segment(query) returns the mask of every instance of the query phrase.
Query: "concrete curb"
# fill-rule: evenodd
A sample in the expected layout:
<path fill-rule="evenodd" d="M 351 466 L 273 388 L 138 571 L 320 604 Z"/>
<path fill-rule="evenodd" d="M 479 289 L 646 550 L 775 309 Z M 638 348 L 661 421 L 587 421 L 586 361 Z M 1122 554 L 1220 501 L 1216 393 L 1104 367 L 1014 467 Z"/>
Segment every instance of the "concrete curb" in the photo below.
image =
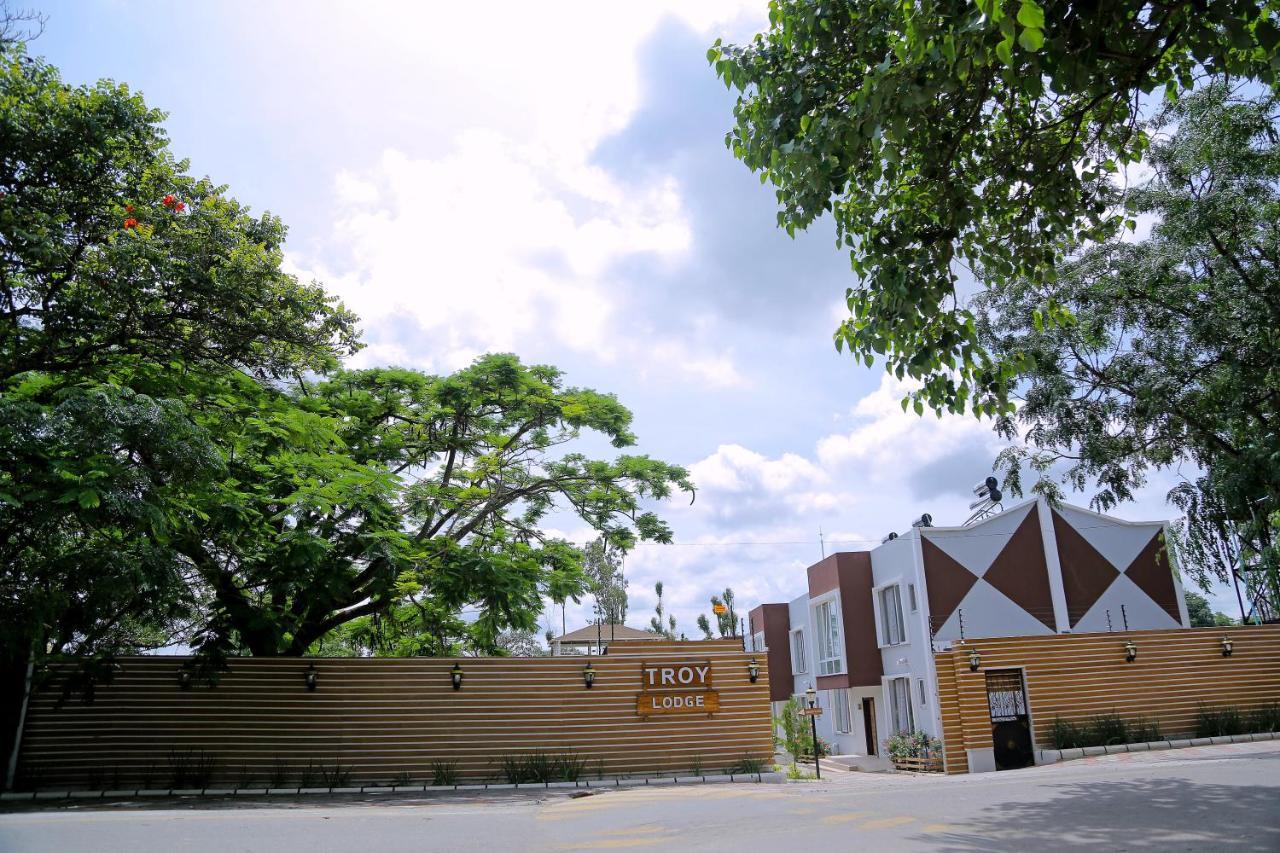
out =
<path fill-rule="evenodd" d="M 579 789 L 624 788 L 651 786 L 670 786 L 721 783 L 781 783 L 787 781 L 784 773 L 771 771 L 749 774 L 725 774 L 675 777 L 667 776 L 528 783 L 492 783 L 458 784 L 450 786 L 417 785 L 405 786 L 375 786 L 319 788 L 219 789 L 139 789 L 132 790 L 8 792 L 0 793 L 0 802 L 17 802 L 74 799 L 125 799 L 171 797 L 213 797 L 312 796 L 338 794 L 364 794 L 451 793 L 457 791 Z"/>
<path fill-rule="evenodd" d="M 1038 766 L 1106 754 L 1110 755 L 1127 752 L 1160 751 L 1202 746 L 1221 745 L 1280 739 L 1280 733 L 1271 733 L 1257 733 L 1207 738 L 1183 739 L 1065 749 L 1061 750 L 1051 749 L 1037 750 Z"/>

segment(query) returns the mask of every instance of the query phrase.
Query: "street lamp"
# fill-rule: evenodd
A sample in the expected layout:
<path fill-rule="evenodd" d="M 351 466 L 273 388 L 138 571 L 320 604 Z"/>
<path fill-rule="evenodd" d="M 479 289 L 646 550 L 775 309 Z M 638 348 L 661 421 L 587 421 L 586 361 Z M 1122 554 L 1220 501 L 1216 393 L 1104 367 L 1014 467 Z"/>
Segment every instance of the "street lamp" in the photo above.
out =
<path fill-rule="evenodd" d="M 596 671 L 589 661 L 583 670 L 583 677 L 586 689 L 592 689 L 596 676 Z"/>
<path fill-rule="evenodd" d="M 817 715 L 812 712 L 816 709 L 817 697 L 817 692 L 812 683 L 805 692 L 805 697 L 810 711 L 811 729 L 813 749 L 815 765 L 815 775 L 817 779 L 821 779 L 820 768 L 820 749 L 816 726 Z"/>
<path fill-rule="evenodd" d="M 455 663 L 451 670 L 451 677 L 453 689 L 456 691 L 461 689 L 463 678 L 463 671 L 459 663 Z"/>
<path fill-rule="evenodd" d="M 752 684 L 757 683 L 759 675 L 759 667 L 756 659 L 754 657 L 747 663 L 747 668 L 749 679 Z"/>

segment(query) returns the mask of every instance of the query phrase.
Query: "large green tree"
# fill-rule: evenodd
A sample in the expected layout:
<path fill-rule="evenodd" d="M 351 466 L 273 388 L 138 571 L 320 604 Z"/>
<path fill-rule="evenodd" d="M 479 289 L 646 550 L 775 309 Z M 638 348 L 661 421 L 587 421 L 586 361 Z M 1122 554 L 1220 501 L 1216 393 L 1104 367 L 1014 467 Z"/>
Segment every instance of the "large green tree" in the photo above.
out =
<path fill-rule="evenodd" d="M 1062 481 L 1078 491 L 1096 486 L 1093 503 L 1104 510 L 1131 498 L 1153 469 L 1178 468 L 1184 476 L 1169 497 L 1186 512 L 1179 551 L 1183 567 L 1203 583 L 1214 577 L 1224 580 L 1242 559 L 1253 598 L 1266 616 L 1279 603 L 1280 453 L 1280 99 L 1242 96 L 1241 90 L 1221 81 L 1178 99 L 1149 128 L 1157 140 L 1146 155 L 1152 178 L 1128 194 L 1129 209 L 1154 225 L 1142 240 L 1113 240 L 1091 246 L 1060 268 L 1055 280 L 1018 279 L 975 298 L 978 341 L 995 356 L 1026 354 L 1018 410 L 998 423 L 1003 435 L 1026 439 L 1001 455 L 1012 489 L 1021 489 L 1020 472 L 1029 463 L 1038 476 L 1035 489 L 1058 498 Z"/>
<path fill-rule="evenodd" d="M 1243 0 L 1160 2 L 1132 0 L 1092 4 L 1046 0 L 848 0 L 771 0 L 768 30 L 743 46 L 714 45 L 708 55 L 719 77 L 740 93 L 726 142 L 735 156 L 777 188 L 779 224 L 791 233 L 830 213 L 859 281 L 846 292 L 851 317 L 836 332 L 836 343 L 868 364 L 881 357 L 893 373 L 921 381 L 916 407 L 994 413 L 1008 410 L 1008 391 L 1028 362 L 1021 351 L 992 353 L 981 342 L 973 316 L 960 300 L 956 285 L 966 267 L 982 287 L 999 290 L 1016 281 L 1052 285 L 1062 260 L 1083 242 L 1110 239 L 1128 218 L 1117 202 L 1114 180 L 1144 156 L 1150 140 L 1138 120 L 1147 98 L 1191 89 L 1201 75 L 1224 73 L 1272 84 L 1280 67 L 1276 1 Z"/>
<path fill-rule="evenodd" d="M 345 637 L 364 651 L 404 654 L 442 654 L 460 650 L 494 651 L 503 630 L 535 631 L 543 597 L 581 596 L 588 589 L 581 550 L 544 532 L 546 516 L 557 509 L 575 515 L 594 529 L 608 547 L 627 550 L 638 540 L 670 541 L 668 526 L 643 504 L 692 487 L 683 468 L 627 453 L 608 460 L 588 458 L 570 447 L 585 430 L 597 433 L 618 449 L 634 445 L 630 413 L 611 395 L 565 386 L 556 368 L 524 365 L 512 355 L 490 355 L 444 378 L 398 369 L 345 371 L 280 392 L 259 386 L 227 395 L 204 408 L 227 458 L 228 476 L 216 482 L 202 510 L 208 522 L 192 526 L 176 547 L 191 564 L 216 605 L 201 638 L 206 650 L 244 648 L 257 655 L 303 654 L 337 627 L 361 619 Z"/>

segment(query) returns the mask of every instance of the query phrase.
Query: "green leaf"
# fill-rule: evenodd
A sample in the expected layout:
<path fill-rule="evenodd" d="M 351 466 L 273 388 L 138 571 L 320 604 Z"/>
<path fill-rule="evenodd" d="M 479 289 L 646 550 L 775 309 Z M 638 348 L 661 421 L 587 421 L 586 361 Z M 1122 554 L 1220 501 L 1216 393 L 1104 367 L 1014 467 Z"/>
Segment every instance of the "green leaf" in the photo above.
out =
<path fill-rule="evenodd" d="M 1042 49 L 1044 45 L 1044 37 L 1041 29 L 1029 27 L 1021 31 L 1018 38 L 1018 43 L 1025 49 L 1032 52 L 1036 52 Z"/>
<path fill-rule="evenodd" d="M 1023 26 L 1030 29 L 1043 30 L 1045 23 L 1045 15 L 1043 9 L 1033 0 L 1022 0 L 1017 16 L 1017 22 Z"/>
<path fill-rule="evenodd" d="M 996 54 L 1000 61 L 1007 66 L 1013 66 L 1012 49 L 1014 41 L 1012 36 L 1008 36 L 998 43 L 996 47 Z"/>

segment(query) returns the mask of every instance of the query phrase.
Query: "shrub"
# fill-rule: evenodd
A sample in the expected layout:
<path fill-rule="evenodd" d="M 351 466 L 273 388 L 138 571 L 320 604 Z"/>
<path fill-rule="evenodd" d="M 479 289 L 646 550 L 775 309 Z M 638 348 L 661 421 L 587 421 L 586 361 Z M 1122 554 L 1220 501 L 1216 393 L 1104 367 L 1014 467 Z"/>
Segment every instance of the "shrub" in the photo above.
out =
<path fill-rule="evenodd" d="M 276 757 L 273 763 L 269 778 L 269 788 L 282 788 L 289 777 L 290 771 L 290 766 L 289 761 Z"/>
<path fill-rule="evenodd" d="M 412 783 L 412 775 L 407 771 L 400 771 L 393 781 L 393 786 L 400 787 L 409 787 Z"/>
<path fill-rule="evenodd" d="M 764 760 L 752 757 L 744 753 L 743 758 L 735 764 L 725 769 L 728 774 L 757 774 L 761 773 L 765 765 Z"/>
<path fill-rule="evenodd" d="M 458 784 L 460 776 L 457 767 L 458 761 L 451 761 L 449 762 L 437 762 L 433 764 L 432 771 L 432 786 L 446 786 Z"/>
<path fill-rule="evenodd" d="M 1272 703 L 1249 712 L 1246 721 L 1247 730 L 1254 733 L 1275 732 L 1280 731 L 1280 703 Z"/>
<path fill-rule="evenodd" d="M 319 772 L 323 786 L 331 788 L 348 786 L 351 775 L 351 767 L 342 765 L 336 758 L 331 765 L 320 765 Z"/>
<path fill-rule="evenodd" d="M 912 757 L 927 757 L 934 754 L 940 753 L 941 747 L 940 741 L 921 731 L 906 733 L 899 733 L 892 736 L 886 741 L 886 749 L 890 757 L 896 759 Z"/>
<path fill-rule="evenodd" d="M 587 759 L 572 753 L 563 753 L 555 758 L 555 776 L 562 781 L 579 781 L 587 764 Z"/>
<path fill-rule="evenodd" d="M 1242 734 L 1245 728 L 1245 722 L 1238 708 L 1234 706 L 1215 708 L 1202 705 L 1198 708 L 1195 737 L 1215 737 Z"/>
<path fill-rule="evenodd" d="M 523 755 L 505 756 L 500 760 L 500 767 L 503 777 L 511 784 L 533 783 L 554 781 L 559 769 L 559 763 L 556 758 L 540 751 Z"/>
<path fill-rule="evenodd" d="M 1089 739 L 1093 741 L 1090 745 L 1118 745 L 1131 742 L 1127 723 L 1113 711 L 1107 714 L 1098 715 L 1092 718 L 1086 726 L 1086 729 L 1089 733 Z"/>
<path fill-rule="evenodd" d="M 1148 721 L 1145 717 L 1137 717 L 1130 726 L 1131 743 L 1144 743 L 1165 740 L 1159 720 Z"/>
<path fill-rule="evenodd" d="M 213 775 L 216 764 L 215 757 L 202 750 L 189 750 L 185 752 L 170 750 L 168 760 L 170 775 L 170 789 L 194 788 L 202 789 L 207 787 Z"/>
<path fill-rule="evenodd" d="M 1085 746 L 1086 735 L 1081 727 L 1060 717 L 1055 717 L 1050 732 L 1050 737 L 1054 748 L 1058 750 L 1079 748 Z"/>
<path fill-rule="evenodd" d="M 698 776 L 703 776 L 703 759 L 701 755 L 694 756 L 691 771 L 691 775 Z"/>

